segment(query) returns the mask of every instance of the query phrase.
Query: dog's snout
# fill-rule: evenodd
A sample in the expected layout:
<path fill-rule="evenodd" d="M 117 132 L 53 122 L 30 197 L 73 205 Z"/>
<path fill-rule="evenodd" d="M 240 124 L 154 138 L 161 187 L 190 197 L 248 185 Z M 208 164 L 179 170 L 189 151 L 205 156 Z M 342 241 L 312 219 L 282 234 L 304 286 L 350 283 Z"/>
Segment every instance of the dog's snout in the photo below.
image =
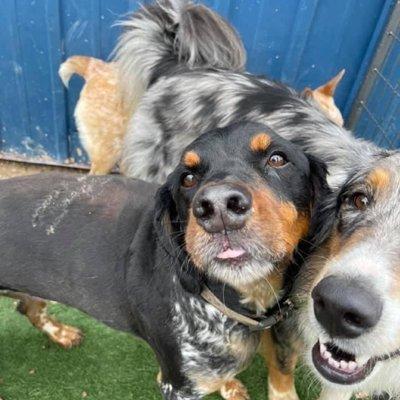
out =
<path fill-rule="evenodd" d="M 355 338 L 360 336 L 377 325 L 382 315 L 383 305 L 382 301 L 369 284 L 357 280 L 344 277 L 334 276 L 329 276 L 321 281 L 314 289 L 312 293 L 312 297 L 314 302 L 314 312 L 317 319 L 330 336 L 342 338 Z"/>
<path fill-rule="evenodd" d="M 207 232 L 212 233 L 221 232 L 225 230 L 237 230 L 243 228 L 249 216 L 252 205 L 252 197 L 250 192 L 244 187 L 232 184 L 218 184 L 207 186 L 200 190 L 197 194 L 193 202 L 193 212 L 198 222 Z"/>

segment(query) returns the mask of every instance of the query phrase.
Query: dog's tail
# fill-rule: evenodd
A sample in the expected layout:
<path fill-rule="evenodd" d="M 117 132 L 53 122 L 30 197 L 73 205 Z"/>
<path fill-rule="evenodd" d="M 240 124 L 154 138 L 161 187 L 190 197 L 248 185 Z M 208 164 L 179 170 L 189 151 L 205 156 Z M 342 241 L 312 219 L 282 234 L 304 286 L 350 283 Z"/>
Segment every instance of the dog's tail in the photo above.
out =
<path fill-rule="evenodd" d="M 119 67 L 120 79 L 123 84 L 123 91 L 127 101 L 133 107 L 147 88 L 149 84 L 159 77 L 166 74 L 179 64 L 191 68 L 201 67 L 220 68 L 234 70 L 243 70 L 246 60 L 246 55 L 243 44 L 235 30 L 221 17 L 210 9 L 200 4 L 195 4 L 189 0 L 158 0 L 155 4 L 144 6 L 129 19 L 120 23 L 124 30 L 114 51 L 114 55 Z"/>
<path fill-rule="evenodd" d="M 77 74 L 86 80 L 90 77 L 91 71 L 93 71 L 98 67 L 102 66 L 104 63 L 103 61 L 92 57 L 82 56 L 72 56 L 63 63 L 61 65 L 58 72 L 63 83 L 67 88 L 72 75 Z"/>

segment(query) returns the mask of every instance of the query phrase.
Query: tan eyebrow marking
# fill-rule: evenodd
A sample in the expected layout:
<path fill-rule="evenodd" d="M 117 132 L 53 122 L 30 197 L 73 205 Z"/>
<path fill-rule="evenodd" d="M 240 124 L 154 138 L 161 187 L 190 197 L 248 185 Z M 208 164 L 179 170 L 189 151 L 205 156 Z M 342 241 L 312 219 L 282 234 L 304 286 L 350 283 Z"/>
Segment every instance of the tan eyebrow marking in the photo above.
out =
<path fill-rule="evenodd" d="M 373 188 L 378 190 L 387 188 L 389 184 L 390 180 L 390 175 L 388 171 L 382 168 L 376 168 L 368 175 L 367 180 L 369 183 Z"/>
<path fill-rule="evenodd" d="M 250 142 L 250 147 L 252 151 L 257 152 L 262 152 L 267 150 L 271 142 L 271 138 L 270 137 L 267 133 L 261 132 L 252 137 L 251 141 Z"/>
<path fill-rule="evenodd" d="M 183 158 L 183 162 L 186 167 L 190 168 L 194 168 L 200 165 L 201 160 L 199 155 L 195 152 L 193 151 L 190 151 L 186 152 Z"/>

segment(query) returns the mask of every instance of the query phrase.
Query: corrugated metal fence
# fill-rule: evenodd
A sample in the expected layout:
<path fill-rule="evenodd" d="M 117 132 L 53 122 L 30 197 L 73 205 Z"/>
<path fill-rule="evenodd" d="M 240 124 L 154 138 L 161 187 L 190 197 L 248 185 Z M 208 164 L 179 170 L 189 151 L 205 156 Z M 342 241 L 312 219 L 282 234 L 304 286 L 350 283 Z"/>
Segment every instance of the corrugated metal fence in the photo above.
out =
<path fill-rule="evenodd" d="M 73 80 L 69 91 L 65 91 L 57 75 L 59 64 L 70 55 L 84 54 L 107 59 L 115 43 L 120 30 L 112 25 L 127 12 L 135 10 L 139 2 L 132 0 L 1 0 L 0 5 L 0 97 L 1 153 L 3 157 L 22 158 L 38 158 L 47 162 L 66 162 L 83 160 L 73 119 L 73 111 L 82 83 L 78 78 Z M 362 83 L 374 50 L 394 3 L 389 0 L 208 0 L 204 1 L 230 20 L 239 31 L 244 41 L 249 55 L 248 68 L 250 72 L 267 75 L 291 84 L 300 89 L 306 86 L 316 87 L 338 72 L 341 68 L 346 68 L 347 73 L 337 95 L 338 104 L 347 116 Z"/>

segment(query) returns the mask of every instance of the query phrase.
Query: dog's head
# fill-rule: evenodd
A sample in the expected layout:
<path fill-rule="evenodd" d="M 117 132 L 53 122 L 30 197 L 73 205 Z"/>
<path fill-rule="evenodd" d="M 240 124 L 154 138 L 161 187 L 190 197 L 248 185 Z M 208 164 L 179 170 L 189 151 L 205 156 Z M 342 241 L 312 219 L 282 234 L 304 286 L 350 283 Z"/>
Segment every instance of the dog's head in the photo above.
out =
<path fill-rule="evenodd" d="M 250 123 L 242 123 L 207 133 L 192 143 L 184 152 L 180 163 L 159 193 L 159 208 L 162 212 L 160 218 L 164 226 L 169 225 L 171 242 L 187 260 L 179 264 L 191 265 L 196 274 L 208 277 L 236 288 L 253 283 L 268 276 L 278 265 L 289 264 L 294 251 L 300 240 L 307 235 L 313 207 L 316 199 L 325 186 L 325 170 L 317 161 L 311 160 L 295 145 L 273 133 L 271 129 L 263 125 Z"/>
<path fill-rule="evenodd" d="M 340 192 L 325 209 L 325 220 L 327 225 L 333 223 L 331 235 L 321 249 L 310 260 L 304 270 L 303 279 L 298 288 L 306 294 L 306 305 L 300 319 L 303 325 L 307 346 L 307 357 L 317 374 L 326 382 L 361 390 L 373 385 L 381 372 L 383 379 L 379 385 L 393 385 L 394 374 L 391 378 L 388 368 L 391 364 L 385 358 L 394 357 L 400 348 L 400 261 L 400 153 L 384 154 L 370 167 L 360 171 L 348 181 Z"/>

